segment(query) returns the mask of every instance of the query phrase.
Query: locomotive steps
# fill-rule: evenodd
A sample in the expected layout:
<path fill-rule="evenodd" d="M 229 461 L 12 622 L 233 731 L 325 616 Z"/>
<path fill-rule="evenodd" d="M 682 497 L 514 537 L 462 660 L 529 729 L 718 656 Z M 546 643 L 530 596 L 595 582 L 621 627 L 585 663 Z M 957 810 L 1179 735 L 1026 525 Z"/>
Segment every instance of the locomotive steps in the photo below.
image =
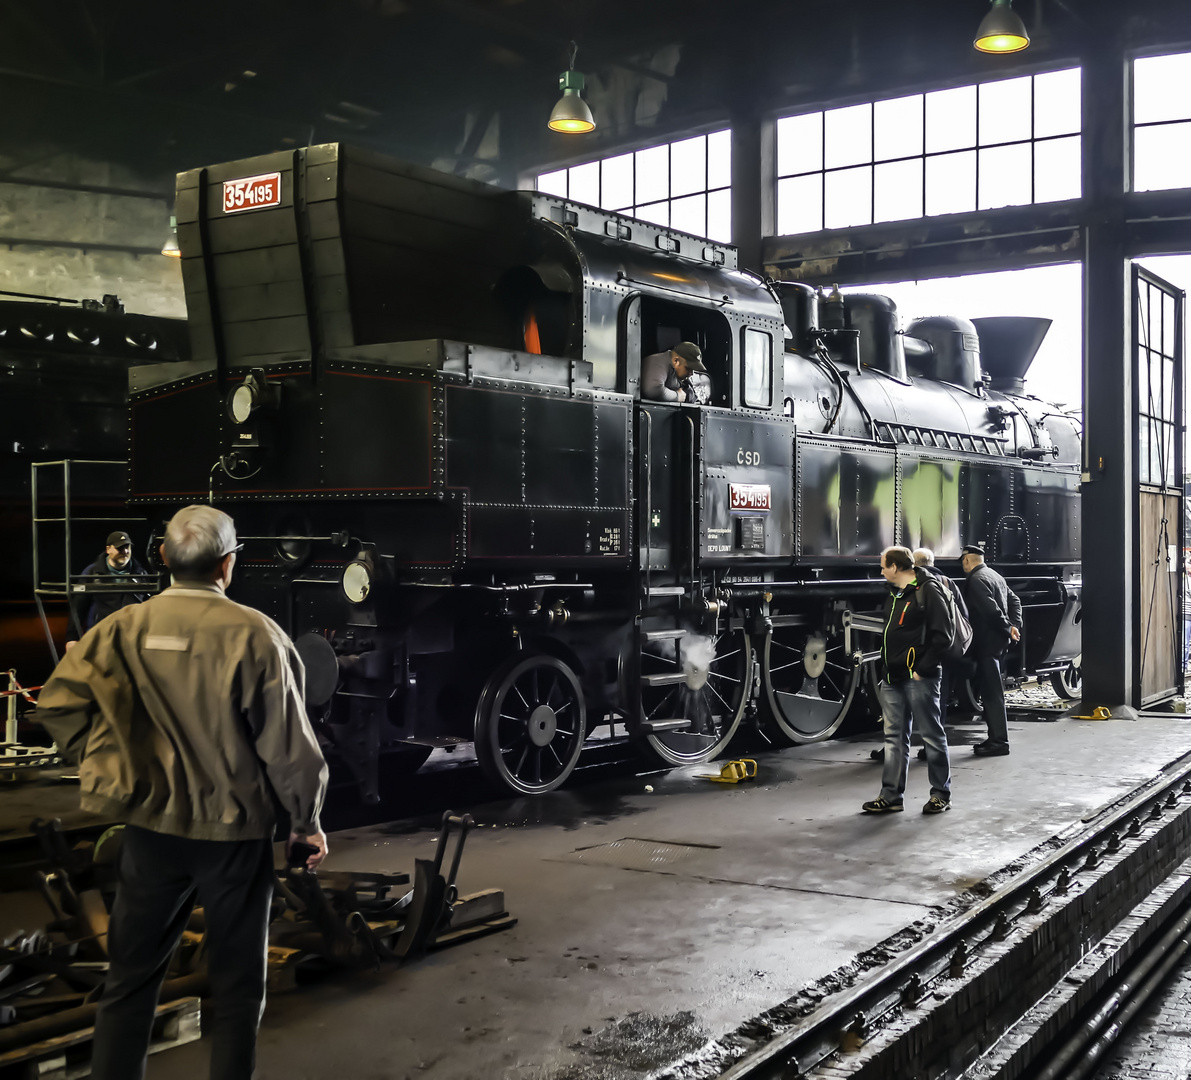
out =
<path fill-rule="evenodd" d="M 945 920 L 925 938 L 903 931 L 857 959 L 859 963 L 741 1026 L 733 1034 L 657 1075 L 659 1080 L 720 1076 L 725 1080 L 792 1080 L 797 1077 L 931 1078 L 940 1076 L 1011 1080 L 1024 1076 L 1068 1080 L 1090 1075 L 1123 1018 L 1188 949 L 1191 904 L 1191 757 L 1188 753 L 1153 779 L 984 883 L 992 891 L 972 904 L 980 886 L 954 906 L 967 908 Z M 884 964 L 868 977 L 855 970 Z"/>

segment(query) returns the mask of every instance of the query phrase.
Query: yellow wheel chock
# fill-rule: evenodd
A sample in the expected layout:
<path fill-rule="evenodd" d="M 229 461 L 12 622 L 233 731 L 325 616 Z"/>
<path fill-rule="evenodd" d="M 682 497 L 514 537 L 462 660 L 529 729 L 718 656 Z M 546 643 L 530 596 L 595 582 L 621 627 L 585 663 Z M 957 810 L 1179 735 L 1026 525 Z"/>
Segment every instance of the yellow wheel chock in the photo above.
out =
<path fill-rule="evenodd" d="M 1096 706 L 1093 710 L 1091 715 L 1085 716 L 1072 715 L 1071 719 L 1092 720 L 1108 720 L 1112 719 L 1110 709 L 1104 706 Z"/>
<path fill-rule="evenodd" d="M 738 759 L 724 763 L 718 774 L 697 774 L 702 778 L 713 782 L 735 784 L 743 780 L 750 780 L 755 779 L 757 772 L 757 762 L 752 759 Z"/>

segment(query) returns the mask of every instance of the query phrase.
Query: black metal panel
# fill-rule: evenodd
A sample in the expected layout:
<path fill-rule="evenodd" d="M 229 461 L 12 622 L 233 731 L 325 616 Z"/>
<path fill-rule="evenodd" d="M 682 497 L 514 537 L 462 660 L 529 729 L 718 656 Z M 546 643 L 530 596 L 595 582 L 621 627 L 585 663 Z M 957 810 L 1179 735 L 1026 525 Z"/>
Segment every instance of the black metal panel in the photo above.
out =
<path fill-rule="evenodd" d="M 936 455 L 921 454 L 898 450 L 900 494 L 901 542 L 912 548 L 929 547 L 939 558 L 959 558 L 963 541 L 961 534 L 961 505 L 962 473 L 967 465 L 954 459 Z"/>
<path fill-rule="evenodd" d="M 621 403 L 601 399 L 593 403 L 596 477 L 596 503 L 601 506 L 618 507 L 628 506 L 630 501 L 630 433 L 631 401 Z"/>
<path fill-rule="evenodd" d="M 639 525 L 638 537 L 648 537 L 648 553 L 643 548 L 639 553 L 640 566 L 656 570 L 670 568 L 681 552 L 682 539 L 686 534 L 693 511 L 689 464 L 683 470 L 683 463 L 696 436 L 692 434 L 697 421 L 691 410 L 675 406 L 652 405 L 638 407 L 638 444 L 635 458 L 638 472 L 636 505 Z"/>
<path fill-rule="evenodd" d="M 897 542 L 897 522 L 896 457 L 894 452 L 802 438 L 797 443 L 798 479 L 798 554 L 804 559 L 818 557 L 862 557 L 878 555 L 884 548 Z"/>
<path fill-rule="evenodd" d="M 764 558 L 790 559 L 794 553 L 794 426 L 788 421 L 735 414 L 706 409 L 700 411 L 701 429 L 702 487 L 700 527 L 700 557 L 714 562 Z M 746 485 L 767 489 L 769 509 L 733 508 L 730 493 L 733 485 L 738 485 L 738 492 Z"/>
<path fill-rule="evenodd" d="M 993 464 L 973 463 L 962 474 L 962 494 L 965 513 L 961 530 L 963 543 L 986 543 L 992 561 L 1026 561 L 1018 556 L 1021 551 L 1028 550 L 1028 525 L 1013 509 L 1013 470 Z"/>
<path fill-rule="evenodd" d="M 467 560 L 472 564 L 493 561 L 505 564 L 514 562 L 527 566 L 546 567 L 557 563 L 582 565 L 623 565 L 628 555 L 628 511 L 561 509 L 539 506 L 489 506 L 472 506 L 469 511 Z"/>
<path fill-rule="evenodd" d="M 589 507 L 595 504 L 595 420 L 592 402 L 525 394 L 523 398 L 524 484 L 524 500 L 537 505 Z"/>
<path fill-rule="evenodd" d="M 449 487 L 465 490 L 473 502 L 519 504 L 523 501 L 523 395 L 461 386 L 451 386 L 446 389 L 446 482 Z"/>
<path fill-rule="evenodd" d="M 1031 543 L 1030 562 L 1078 563 L 1081 557 L 1081 548 L 1078 474 L 1023 466 L 1017 470 L 1018 492 L 1014 501 L 1028 527 Z"/>
<path fill-rule="evenodd" d="M 135 396 L 129 406 L 129 489 L 132 500 L 152 497 L 181 498 L 205 498 L 209 492 L 212 466 L 225 449 L 221 444 L 218 419 L 222 406 L 221 394 L 214 378 L 204 375 L 173 384 L 161 392 Z M 212 417 L 209 423 L 198 422 L 201 417 Z"/>

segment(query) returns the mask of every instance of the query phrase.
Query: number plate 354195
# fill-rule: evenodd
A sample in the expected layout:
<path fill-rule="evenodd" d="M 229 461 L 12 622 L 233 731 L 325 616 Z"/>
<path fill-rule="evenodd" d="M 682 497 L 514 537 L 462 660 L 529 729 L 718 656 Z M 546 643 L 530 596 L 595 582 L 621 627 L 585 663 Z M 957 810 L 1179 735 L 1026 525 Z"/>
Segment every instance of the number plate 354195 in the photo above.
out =
<path fill-rule="evenodd" d="M 277 206 L 281 204 L 281 180 L 279 171 L 247 178 L 223 181 L 223 211 L 227 213 Z"/>

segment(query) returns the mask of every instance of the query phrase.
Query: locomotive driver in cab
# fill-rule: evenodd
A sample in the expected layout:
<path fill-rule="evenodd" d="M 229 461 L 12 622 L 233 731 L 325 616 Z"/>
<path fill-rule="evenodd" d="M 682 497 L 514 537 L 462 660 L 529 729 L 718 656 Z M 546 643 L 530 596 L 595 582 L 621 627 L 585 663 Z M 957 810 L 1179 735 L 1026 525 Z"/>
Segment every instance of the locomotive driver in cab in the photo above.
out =
<path fill-rule="evenodd" d="M 643 400 L 698 403 L 683 385 L 693 371 L 707 375 L 707 370 L 703 363 L 699 346 L 690 342 L 681 342 L 672 349 L 652 354 L 642 360 L 640 389 Z"/>
<path fill-rule="evenodd" d="M 954 632 L 953 618 L 939 580 L 923 568 L 916 568 L 910 549 L 894 545 L 881 553 L 881 572 L 891 588 L 884 607 L 881 646 L 882 680 L 878 689 L 883 714 L 885 741 L 881 791 L 878 797 L 861 805 L 864 813 L 877 814 L 903 811 L 912 727 L 918 723 L 926 752 L 930 796 L 923 808 L 924 814 L 940 814 L 950 809 L 950 771 L 948 746 L 940 714 L 941 661 L 950 646 Z"/>

